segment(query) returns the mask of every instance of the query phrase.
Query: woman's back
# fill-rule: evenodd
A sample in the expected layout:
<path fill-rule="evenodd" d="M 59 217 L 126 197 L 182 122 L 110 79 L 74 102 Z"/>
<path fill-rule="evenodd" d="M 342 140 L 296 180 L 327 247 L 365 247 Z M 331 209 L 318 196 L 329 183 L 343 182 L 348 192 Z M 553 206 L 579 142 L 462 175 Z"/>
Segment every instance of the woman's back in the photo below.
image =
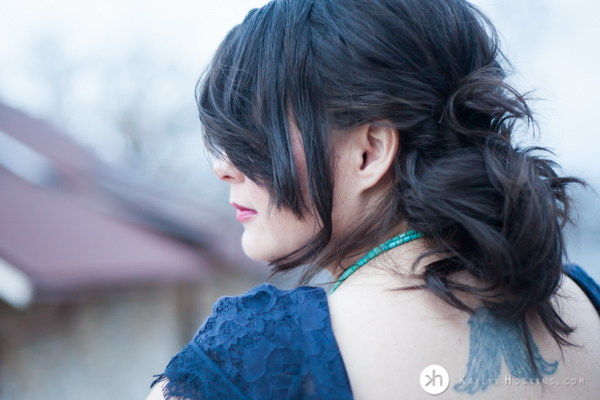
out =
<path fill-rule="evenodd" d="M 557 361 L 555 372 L 545 375 L 541 381 L 518 378 L 511 373 L 507 363 L 525 368 L 529 362 L 523 344 L 510 339 L 510 327 L 487 323 L 454 308 L 427 291 L 407 291 L 381 290 L 382 287 L 397 288 L 397 280 L 382 271 L 370 271 L 355 282 L 347 281 L 344 290 L 337 291 L 329 299 L 332 326 L 347 370 L 355 399 L 396 399 L 400 397 L 411 399 L 430 398 L 419 383 L 420 373 L 429 365 L 439 365 L 447 371 L 450 379 L 448 388 L 440 398 L 463 399 L 469 391 L 478 398 L 493 399 L 597 399 L 600 386 L 600 316 L 589 299 L 579 286 L 566 276 L 559 292 L 562 297 L 555 297 L 560 315 L 576 331 L 568 338 L 574 345 L 560 349 L 540 323 L 532 320 L 528 324 L 535 346 L 551 371 Z M 438 378 L 433 384 L 443 384 L 439 369 L 435 373 Z M 476 301 L 468 304 L 477 307 Z M 426 383 L 432 379 L 431 373 Z"/>
<path fill-rule="evenodd" d="M 380 291 L 382 287 L 396 288 L 397 278 L 373 270 L 355 275 L 343 289 L 328 297 L 321 288 L 302 287 L 283 292 L 270 285 L 261 285 L 240 296 L 223 298 L 214 306 L 214 312 L 187 346 L 172 359 L 149 399 L 206 399 L 226 398 L 230 399 L 297 398 L 368 399 L 429 398 L 430 389 L 445 388 L 441 397 L 451 399 L 473 394 L 483 399 L 595 399 L 598 392 L 599 319 L 600 289 L 581 269 L 569 269 L 577 284 L 566 276 L 560 291 L 560 314 L 577 329 L 568 339 L 580 347 L 566 347 L 562 357 L 554 341 L 533 321 L 529 324 L 536 361 L 543 377 L 540 383 L 523 378 L 531 372 L 523 343 L 511 334 L 511 323 L 501 323 L 480 310 L 473 316 L 457 311 L 426 291 Z M 465 298 L 471 307 L 477 305 Z"/>

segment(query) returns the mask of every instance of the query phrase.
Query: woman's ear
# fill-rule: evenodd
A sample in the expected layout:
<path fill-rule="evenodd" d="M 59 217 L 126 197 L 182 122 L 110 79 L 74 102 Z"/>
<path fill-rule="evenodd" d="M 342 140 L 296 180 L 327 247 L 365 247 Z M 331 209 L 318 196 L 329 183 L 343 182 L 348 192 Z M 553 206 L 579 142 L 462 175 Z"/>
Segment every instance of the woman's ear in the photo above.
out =
<path fill-rule="evenodd" d="M 360 165 L 356 173 L 358 178 L 356 182 L 360 186 L 361 192 L 374 187 L 386 176 L 392 165 L 399 147 L 399 134 L 395 128 L 371 124 L 367 124 L 359 128 L 357 137 L 355 137 L 354 152 L 360 151 L 361 157 Z"/>

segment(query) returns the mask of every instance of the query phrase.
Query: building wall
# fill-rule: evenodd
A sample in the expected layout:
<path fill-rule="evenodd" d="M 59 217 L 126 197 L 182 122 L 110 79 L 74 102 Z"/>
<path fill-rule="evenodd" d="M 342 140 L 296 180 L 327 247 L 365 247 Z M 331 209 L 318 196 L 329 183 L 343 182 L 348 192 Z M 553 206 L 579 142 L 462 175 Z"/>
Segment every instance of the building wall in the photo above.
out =
<path fill-rule="evenodd" d="M 153 375 L 162 372 L 168 362 L 191 338 L 199 326 L 210 313 L 214 301 L 224 295 L 237 295 L 257 283 L 247 278 L 221 278 L 192 287 L 176 286 L 115 292 L 108 296 L 91 298 L 68 304 L 37 305 L 25 311 L 18 312 L 3 305 L 0 309 L 0 400 L 82 400 L 144 399 L 148 394 Z"/>

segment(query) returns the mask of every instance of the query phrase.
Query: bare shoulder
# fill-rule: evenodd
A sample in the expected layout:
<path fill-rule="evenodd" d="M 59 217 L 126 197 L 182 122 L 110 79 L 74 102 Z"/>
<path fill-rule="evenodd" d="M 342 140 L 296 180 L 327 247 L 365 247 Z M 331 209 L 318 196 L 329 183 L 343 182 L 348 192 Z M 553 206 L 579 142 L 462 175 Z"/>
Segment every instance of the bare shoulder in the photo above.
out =
<path fill-rule="evenodd" d="M 587 296 L 579 286 L 572 280 L 568 277 L 565 277 L 559 290 L 554 302 L 559 313 L 566 323 L 575 329 L 570 339 L 575 344 L 585 349 L 587 353 L 596 355 L 595 361 L 597 360 L 596 369 L 600 368 L 600 333 L 600 320 L 599 315 Z"/>
<path fill-rule="evenodd" d="M 161 381 L 163 382 L 158 382 L 153 388 L 146 400 L 165 400 L 165 398 L 163 394 L 163 389 L 166 383 L 165 381 Z"/>
<path fill-rule="evenodd" d="M 420 383 L 421 372 L 431 365 L 441 365 L 449 374 L 448 387 L 442 397 L 448 399 L 464 399 L 465 392 L 483 399 L 517 398 L 524 399 L 554 399 L 569 398 L 594 399 L 600 387 L 600 319 L 588 298 L 574 282 L 565 277 L 556 300 L 558 313 L 575 331 L 569 339 L 576 345 L 560 349 L 545 330 L 535 320 L 528 326 L 534 345 L 534 352 L 543 380 L 538 382 L 526 356 L 527 352 L 522 344 L 520 328 L 505 321 L 497 320 L 482 307 L 473 315 L 458 311 L 426 291 L 382 291 L 368 285 L 350 285 L 329 298 L 332 326 L 348 373 L 355 398 L 397 399 L 401 395 L 407 398 L 429 398 Z"/>
<path fill-rule="evenodd" d="M 469 333 L 467 316 L 444 304 L 439 306 L 429 293 L 421 291 L 388 292 L 379 290 L 367 285 L 355 285 L 344 288 L 328 299 L 333 330 L 347 370 L 355 399 L 396 399 L 401 397 L 417 399 L 425 395 L 419 384 L 419 374 L 426 366 L 435 364 L 442 365 L 447 369 L 454 367 L 450 362 L 455 363 L 466 350 Z"/>

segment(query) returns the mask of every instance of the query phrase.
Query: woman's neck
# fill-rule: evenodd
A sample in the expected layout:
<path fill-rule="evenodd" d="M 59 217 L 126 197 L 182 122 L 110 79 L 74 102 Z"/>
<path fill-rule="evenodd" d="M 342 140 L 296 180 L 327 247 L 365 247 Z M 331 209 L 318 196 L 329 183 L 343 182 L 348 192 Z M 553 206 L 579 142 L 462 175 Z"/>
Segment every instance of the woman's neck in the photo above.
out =
<path fill-rule="evenodd" d="M 396 287 L 408 283 L 413 284 L 418 283 L 411 277 L 414 273 L 419 274 L 427 264 L 440 258 L 440 256 L 428 256 L 419 261 L 414 270 L 412 269 L 415 261 L 428 250 L 425 239 L 421 238 L 403 244 L 387 251 L 377 256 L 358 269 L 340 286 L 340 289 L 345 286 L 362 283 L 385 284 L 385 286 L 392 286 Z M 349 268 L 361 258 L 364 254 L 359 255 L 345 260 L 340 264 L 328 268 L 335 281 Z"/>

